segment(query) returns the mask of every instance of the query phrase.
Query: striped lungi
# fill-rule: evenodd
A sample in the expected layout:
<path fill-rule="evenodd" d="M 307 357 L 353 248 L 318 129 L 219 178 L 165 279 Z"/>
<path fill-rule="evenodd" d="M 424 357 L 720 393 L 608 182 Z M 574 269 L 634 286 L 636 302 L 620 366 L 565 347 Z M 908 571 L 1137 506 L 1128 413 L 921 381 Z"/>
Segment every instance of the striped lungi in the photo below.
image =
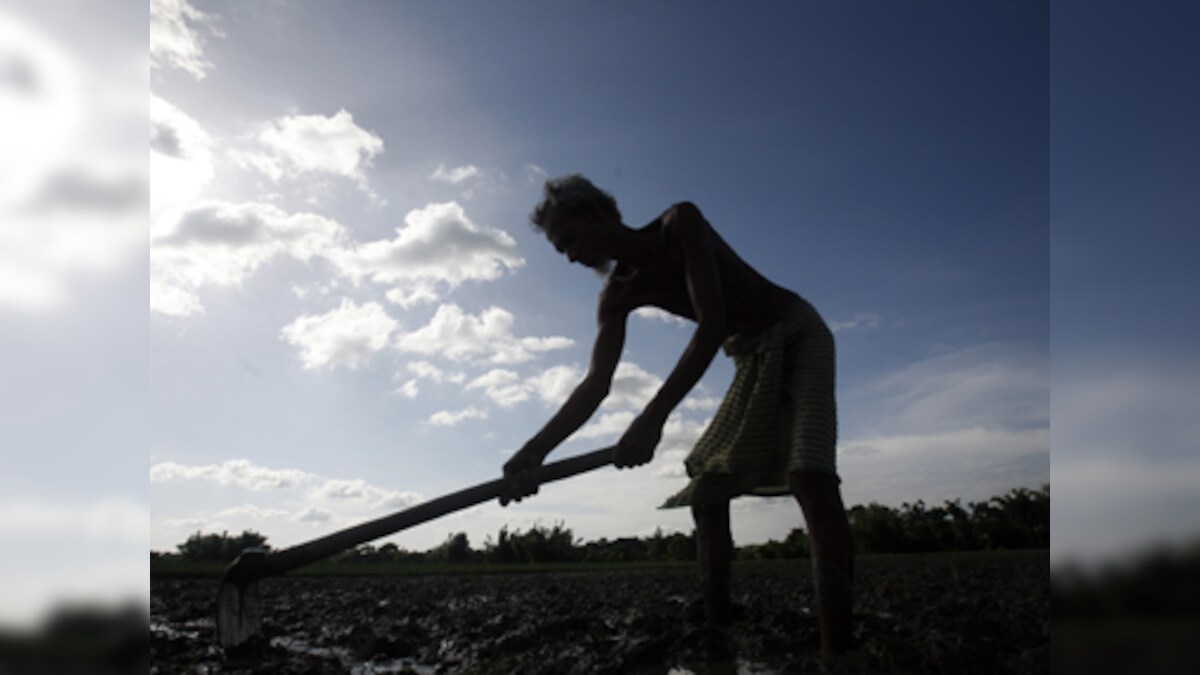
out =
<path fill-rule="evenodd" d="M 809 302 L 798 297 L 778 323 L 753 337 L 730 336 L 723 345 L 726 353 L 735 360 L 735 376 L 721 406 L 685 462 L 690 481 L 686 488 L 665 502 L 662 509 L 729 499 L 741 495 L 777 496 L 790 493 L 787 476 L 798 469 L 836 475 L 837 417 L 835 395 L 835 350 L 832 332 Z"/>

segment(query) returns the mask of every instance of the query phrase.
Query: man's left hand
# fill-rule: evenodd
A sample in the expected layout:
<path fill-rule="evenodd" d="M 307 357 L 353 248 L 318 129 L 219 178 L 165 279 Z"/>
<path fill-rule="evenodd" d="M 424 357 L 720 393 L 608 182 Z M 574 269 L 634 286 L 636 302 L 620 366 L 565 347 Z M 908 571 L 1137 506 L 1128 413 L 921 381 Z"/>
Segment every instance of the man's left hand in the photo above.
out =
<path fill-rule="evenodd" d="M 614 464 L 619 468 L 626 468 L 638 466 L 648 463 L 652 458 L 656 447 L 661 439 L 663 422 L 649 418 L 644 414 L 638 416 L 618 442 L 614 455 Z"/>

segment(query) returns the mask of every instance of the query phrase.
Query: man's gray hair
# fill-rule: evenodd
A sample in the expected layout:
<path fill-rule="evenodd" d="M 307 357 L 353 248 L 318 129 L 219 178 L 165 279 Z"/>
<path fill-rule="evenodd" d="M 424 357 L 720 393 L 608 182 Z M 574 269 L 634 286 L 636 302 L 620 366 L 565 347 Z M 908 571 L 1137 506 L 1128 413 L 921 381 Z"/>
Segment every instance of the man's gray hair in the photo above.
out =
<path fill-rule="evenodd" d="M 546 229 L 551 211 L 555 211 L 560 215 L 567 217 L 591 213 L 610 216 L 621 222 L 621 215 L 614 198 L 608 193 L 596 187 L 590 180 L 579 174 L 572 174 L 562 177 L 549 179 L 545 182 L 542 200 L 530 215 L 530 221 L 536 227 L 542 230 Z"/>

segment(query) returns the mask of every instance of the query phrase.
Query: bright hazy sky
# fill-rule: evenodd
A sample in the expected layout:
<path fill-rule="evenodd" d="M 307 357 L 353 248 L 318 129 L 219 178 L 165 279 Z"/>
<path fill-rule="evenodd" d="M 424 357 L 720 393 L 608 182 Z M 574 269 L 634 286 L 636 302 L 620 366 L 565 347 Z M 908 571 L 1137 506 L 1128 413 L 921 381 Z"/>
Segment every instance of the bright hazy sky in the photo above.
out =
<path fill-rule="evenodd" d="M 580 4 L 152 2 L 151 451 L 152 548 L 166 551 L 195 531 L 256 529 L 283 546 L 498 476 L 502 462 L 546 421 L 587 368 L 600 280 L 557 255 L 526 221 L 546 177 L 580 171 L 614 194 L 628 224 L 641 226 L 674 202 L 691 199 L 752 266 L 813 302 L 836 330 L 839 351 L 840 467 L 848 503 L 974 500 L 1049 481 L 1048 15 L 1027 6 L 854 9 L 840 3 L 705 9 L 674 3 Z M 655 508 L 685 482 L 681 461 L 710 417 L 732 374 L 729 360 L 719 355 L 699 386 L 675 413 L 653 463 L 636 471 L 605 470 L 547 488 L 537 498 L 506 509 L 490 504 L 399 534 L 399 545 L 423 550 L 463 530 L 477 547 L 500 528 L 562 521 L 588 539 L 691 529 L 689 513 Z M 550 458 L 612 444 L 670 371 L 692 327 L 650 315 L 634 317 L 613 394 L 589 424 Z M 802 523 L 795 501 L 747 499 L 738 501 L 734 535 L 740 544 L 782 536 Z"/>

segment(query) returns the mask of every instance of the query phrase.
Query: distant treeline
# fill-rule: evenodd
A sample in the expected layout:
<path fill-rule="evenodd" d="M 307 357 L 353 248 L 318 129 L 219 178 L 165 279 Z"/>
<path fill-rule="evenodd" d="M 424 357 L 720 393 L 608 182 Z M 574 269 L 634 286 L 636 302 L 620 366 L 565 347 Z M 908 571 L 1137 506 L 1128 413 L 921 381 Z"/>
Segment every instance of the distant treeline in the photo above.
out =
<path fill-rule="evenodd" d="M 875 503 L 853 506 L 848 513 L 857 553 L 903 553 L 1050 548 L 1050 486 L 1046 485 L 1037 490 L 1019 488 L 989 500 L 962 505 L 958 499 L 928 508 L 923 501 L 894 508 Z M 593 563 L 687 561 L 695 559 L 695 535 L 657 531 L 649 537 L 589 540 L 578 540 L 563 522 L 548 527 L 537 525 L 525 531 L 501 528 L 495 537 L 488 536 L 480 548 L 473 548 L 466 533 L 451 534 L 442 544 L 424 552 L 406 550 L 391 542 L 378 546 L 367 544 L 342 552 L 329 561 L 335 564 L 422 563 Z M 171 554 L 151 552 L 152 558 L 230 563 L 243 548 L 270 548 L 264 535 L 248 530 L 239 535 L 194 533 Z M 737 547 L 738 559 L 771 559 L 808 557 L 809 543 L 806 531 L 796 527 L 782 540 Z"/>

